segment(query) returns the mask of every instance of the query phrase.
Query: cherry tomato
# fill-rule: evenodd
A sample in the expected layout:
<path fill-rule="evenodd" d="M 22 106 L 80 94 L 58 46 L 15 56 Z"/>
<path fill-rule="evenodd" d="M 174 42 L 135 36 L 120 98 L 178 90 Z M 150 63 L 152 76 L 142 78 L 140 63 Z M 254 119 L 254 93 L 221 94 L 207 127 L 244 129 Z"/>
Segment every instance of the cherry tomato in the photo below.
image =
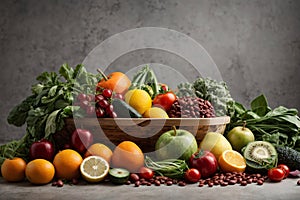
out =
<path fill-rule="evenodd" d="M 190 168 L 192 169 L 188 169 L 185 173 L 185 178 L 188 182 L 195 183 L 201 178 L 201 174 L 200 174 L 199 170 L 198 170 L 194 168 Z"/>
<path fill-rule="evenodd" d="M 282 169 L 284 171 L 285 175 L 284 179 L 285 178 L 287 178 L 290 172 L 290 170 L 288 166 L 284 164 L 280 164 L 276 167 Z"/>
<path fill-rule="evenodd" d="M 146 167 L 141 167 L 139 171 L 139 173 L 140 177 L 145 179 L 149 179 L 153 178 L 154 174 L 154 172 L 150 169 Z"/>
<path fill-rule="evenodd" d="M 271 181 L 278 182 L 282 180 L 282 178 L 283 180 L 285 176 L 285 172 L 282 169 L 278 168 L 272 168 L 268 170 L 268 177 Z"/>
<path fill-rule="evenodd" d="M 160 94 L 156 96 L 155 97 L 153 100 L 153 105 L 159 106 L 165 109 L 165 111 L 168 111 L 169 110 L 176 99 L 176 95 L 172 92 L 168 92 L 164 94 Z"/>

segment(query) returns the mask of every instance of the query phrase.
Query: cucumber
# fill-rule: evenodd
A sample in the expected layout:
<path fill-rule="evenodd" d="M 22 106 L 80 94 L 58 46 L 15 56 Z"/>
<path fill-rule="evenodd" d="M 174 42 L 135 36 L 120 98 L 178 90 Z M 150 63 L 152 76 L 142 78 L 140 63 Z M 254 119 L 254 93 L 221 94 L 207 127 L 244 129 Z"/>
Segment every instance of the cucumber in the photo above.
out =
<path fill-rule="evenodd" d="M 117 117 L 122 118 L 141 118 L 142 116 L 141 114 L 137 112 L 134 108 L 129 105 L 124 101 L 119 99 L 113 99 L 112 102 L 113 108 L 114 106 L 114 111 L 117 115 Z"/>
<path fill-rule="evenodd" d="M 115 184 L 124 184 L 128 181 L 130 174 L 131 173 L 127 170 L 122 168 L 113 168 L 109 170 L 109 173 L 110 181 Z"/>
<path fill-rule="evenodd" d="M 290 169 L 292 171 L 296 170 L 300 170 L 300 152 L 297 151 L 289 147 L 281 146 L 276 146 L 276 148 L 278 155 L 278 162 L 279 164 L 283 164 L 287 165 Z"/>

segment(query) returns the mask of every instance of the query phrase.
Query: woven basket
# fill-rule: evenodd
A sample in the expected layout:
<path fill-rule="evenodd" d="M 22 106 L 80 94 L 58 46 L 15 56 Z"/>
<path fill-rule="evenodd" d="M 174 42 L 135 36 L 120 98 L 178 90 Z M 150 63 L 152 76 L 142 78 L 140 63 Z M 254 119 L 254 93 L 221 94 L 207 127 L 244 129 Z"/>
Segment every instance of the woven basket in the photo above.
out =
<path fill-rule="evenodd" d="M 214 132 L 224 133 L 226 126 L 230 121 L 230 117 L 224 116 L 225 117 L 205 118 L 171 118 L 167 119 L 147 118 L 81 118 L 77 119 L 69 118 L 65 120 L 65 125 L 64 129 L 55 134 L 55 140 L 59 149 L 62 149 L 64 144 L 68 142 L 73 131 L 77 128 L 89 129 L 94 134 L 94 142 L 104 143 L 112 148 L 122 142 L 127 140 L 134 142 L 141 148 L 143 152 L 151 152 L 155 150 L 155 144 L 160 135 L 165 132 L 171 130 L 174 125 L 178 129 L 184 129 L 190 131 L 195 137 L 198 143 L 202 140 L 206 133 L 213 131 Z"/>

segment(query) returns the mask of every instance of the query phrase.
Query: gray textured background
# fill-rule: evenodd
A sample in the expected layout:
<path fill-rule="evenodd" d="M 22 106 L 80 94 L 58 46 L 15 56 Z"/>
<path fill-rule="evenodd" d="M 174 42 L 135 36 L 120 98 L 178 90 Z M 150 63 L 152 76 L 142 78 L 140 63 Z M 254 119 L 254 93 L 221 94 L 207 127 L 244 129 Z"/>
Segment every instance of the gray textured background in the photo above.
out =
<path fill-rule="evenodd" d="M 44 1 L 36 0 L 0 0 L 0 57 L 1 61 L 0 98 L 0 142 L 4 142 L 21 137 L 24 133 L 25 128 L 16 128 L 8 125 L 6 120 L 9 110 L 30 94 L 30 87 L 35 81 L 35 77 L 44 71 L 57 71 L 60 65 L 66 62 L 73 66 L 82 62 L 86 55 L 96 46 L 110 36 L 123 31 L 139 27 L 161 27 L 173 29 L 188 35 L 204 46 L 218 66 L 224 81 L 228 84 L 232 95 L 236 100 L 246 104 L 253 98 L 261 93 L 266 95 L 272 107 L 280 105 L 300 109 L 300 81 L 299 77 L 300 67 L 300 0 L 258 0 L 254 1 L 242 0 L 170 0 L 166 1 L 160 0 L 123 0 L 98 1 L 94 0 L 54 0 Z M 172 60 L 171 64 L 177 64 L 183 61 L 164 54 L 146 50 L 139 52 L 134 52 L 117 60 L 113 63 L 115 67 L 128 66 L 150 62 L 166 63 L 170 64 L 167 60 Z"/>

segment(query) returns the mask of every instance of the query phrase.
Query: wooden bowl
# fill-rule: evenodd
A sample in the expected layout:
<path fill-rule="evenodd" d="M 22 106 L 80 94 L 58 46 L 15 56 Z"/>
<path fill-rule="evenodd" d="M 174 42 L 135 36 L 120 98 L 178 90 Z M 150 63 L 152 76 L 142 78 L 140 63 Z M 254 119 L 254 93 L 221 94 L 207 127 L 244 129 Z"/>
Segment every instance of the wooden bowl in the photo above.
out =
<path fill-rule="evenodd" d="M 222 116 L 224 117 L 206 118 L 171 118 L 167 119 L 147 118 L 80 118 L 76 119 L 70 118 L 65 120 L 65 128 L 61 131 L 55 134 L 57 136 L 56 143 L 64 143 L 63 141 L 68 139 L 75 128 L 81 128 L 90 130 L 94 134 L 95 142 L 101 142 L 111 147 L 112 149 L 117 145 L 123 141 L 129 140 L 137 144 L 141 148 L 144 153 L 155 151 L 155 144 L 160 135 L 165 132 L 171 130 L 174 125 L 178 129 L 185 129 L 192 133 L 195 137 L 198 143 L 202 140 L 206 133 L 211 132 L 218 132 L 222 134 L 224 133 L 226 126 L 230 121 L 230 116 Z M 58 148 L 63 148 L 62 145 Z"/>

